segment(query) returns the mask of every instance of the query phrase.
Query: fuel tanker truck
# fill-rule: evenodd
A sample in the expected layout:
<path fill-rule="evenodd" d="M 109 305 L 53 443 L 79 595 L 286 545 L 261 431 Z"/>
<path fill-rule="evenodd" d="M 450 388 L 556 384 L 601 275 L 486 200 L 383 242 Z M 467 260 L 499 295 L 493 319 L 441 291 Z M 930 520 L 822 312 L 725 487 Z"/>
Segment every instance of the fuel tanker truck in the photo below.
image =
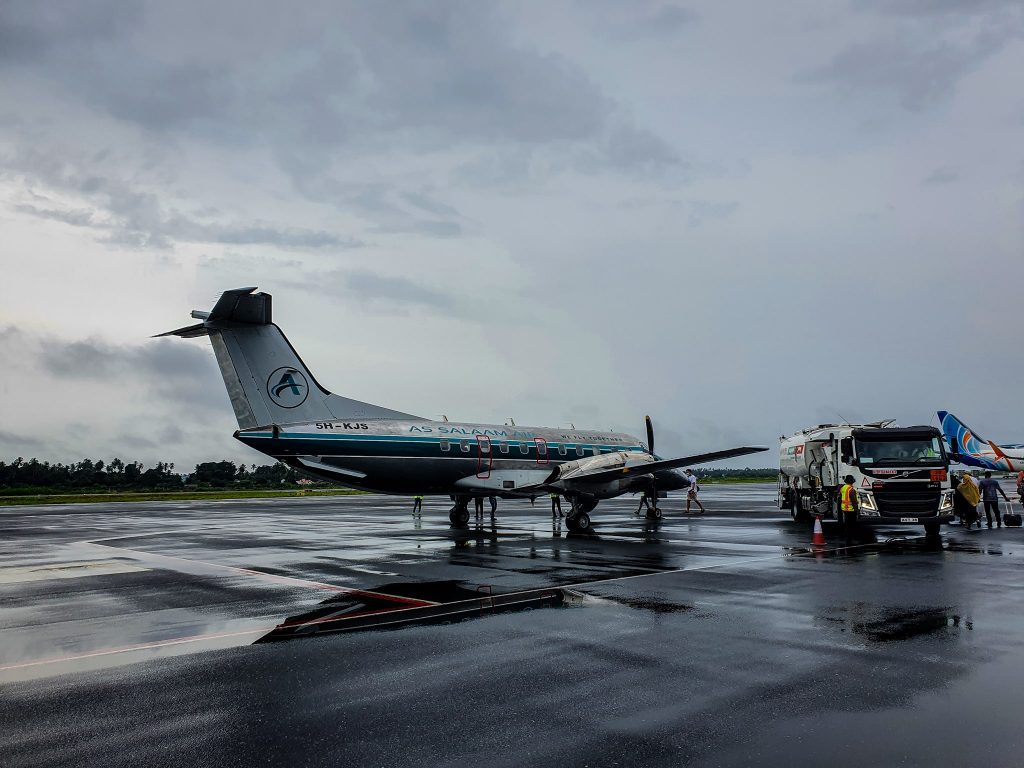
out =
<path fill-rule="evenodd" d="M 853 476 L 859 504 L 859 523 L 864 524 L 922 524 L 928 534 L 938 533 L 940 525 L 952 519 L 953 497 L 949 473 L 949 462 L 940 430 L 929 426 L 898 427 L 891 420 L 869 424 L 826 424 L 802 430 L 789 437 L 780 437 L 780 471 L 778 485 L 778 504 L 780 509 L 788 509 L 795 521 L 807 521 L 819 513 L 824 518 L 837 518 L 840 490 L 846 475 Z"/>

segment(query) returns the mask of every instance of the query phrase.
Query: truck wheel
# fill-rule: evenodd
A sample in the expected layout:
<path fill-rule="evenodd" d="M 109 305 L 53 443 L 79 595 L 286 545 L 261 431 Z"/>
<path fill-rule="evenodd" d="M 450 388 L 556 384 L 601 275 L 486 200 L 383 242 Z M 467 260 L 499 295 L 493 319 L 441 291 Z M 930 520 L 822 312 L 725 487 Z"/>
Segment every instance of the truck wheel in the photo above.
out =
<path fill-rule="evenodd" d="M 925 523 L 924 525 L 925 533 L 926 537 L 933 538 L 939 536 L 940 532 L 941 524 L 939 523 Z"/>
<path fill-rule="evenodd" d="M 792 520 L 798 523 L 807 523 L 811 520 L 809 513 L 802 509 L 800 494 L 793 493 L 790 507 Z"/>

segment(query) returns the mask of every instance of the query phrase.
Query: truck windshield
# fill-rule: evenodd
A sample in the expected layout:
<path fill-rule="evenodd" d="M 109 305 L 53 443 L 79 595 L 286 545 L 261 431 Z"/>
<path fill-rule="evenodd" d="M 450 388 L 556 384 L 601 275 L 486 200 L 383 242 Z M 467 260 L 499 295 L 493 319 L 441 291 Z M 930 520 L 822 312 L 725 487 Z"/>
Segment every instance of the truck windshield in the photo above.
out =
<path fill-rule="evenodd" d="M 935 465 L 945 465 L 940 439 L 936 437 L 929 439 L 897 440 L 893 441 L 874 441 L 856 440 L 857 459 L 863 464 L 893 464 L 908 465 L 912 464 Z"/>

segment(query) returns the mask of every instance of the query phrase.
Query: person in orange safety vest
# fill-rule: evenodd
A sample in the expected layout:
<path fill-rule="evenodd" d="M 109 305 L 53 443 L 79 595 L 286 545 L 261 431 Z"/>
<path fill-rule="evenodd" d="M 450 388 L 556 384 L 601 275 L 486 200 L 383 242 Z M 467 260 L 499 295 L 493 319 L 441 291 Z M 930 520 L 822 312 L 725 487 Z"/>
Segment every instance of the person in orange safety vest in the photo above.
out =
<path fill-rule="evenodd" d="M 859 509 L 855 479 L 852 475 L 848 475 L 844 478 L 845 484 L 841 487 L 839 498 L 840 518 L 847 541 L 851 541 L 856 524 L 858 509 Z"/>

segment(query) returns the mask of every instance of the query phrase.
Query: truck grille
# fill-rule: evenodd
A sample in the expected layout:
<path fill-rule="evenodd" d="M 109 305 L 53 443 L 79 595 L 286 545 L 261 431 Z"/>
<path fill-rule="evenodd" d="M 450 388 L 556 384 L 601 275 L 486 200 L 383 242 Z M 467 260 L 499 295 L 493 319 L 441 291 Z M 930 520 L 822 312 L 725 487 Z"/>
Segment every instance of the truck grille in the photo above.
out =
<path fill-rule="evenodd" d="M 904 485 L 888 485 L 882 490 L 876 491 L 874 495 L 881 514 L 895 516 L 928 516 L 937 514 L 941 493 L 941 489 L 930 489 L 918 483 Z"/>

